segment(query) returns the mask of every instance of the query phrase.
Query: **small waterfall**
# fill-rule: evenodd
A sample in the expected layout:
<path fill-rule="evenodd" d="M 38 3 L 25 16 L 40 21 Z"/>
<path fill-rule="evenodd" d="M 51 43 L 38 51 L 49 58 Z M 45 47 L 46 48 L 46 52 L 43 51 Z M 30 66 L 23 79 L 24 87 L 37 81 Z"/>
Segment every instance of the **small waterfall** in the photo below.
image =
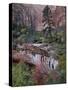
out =
<path fill-rule="evenodd" d="M 58 60 L 54 59 L 54 57 L 50 56 L 51 57 L 47 58 L 46 64 L 48 65 L 48 69 L 51 70 L 55 70 L 57 68 L 58 64 Z"/>
<path fill-rule="evenodd" d="M 48 57 L 44 56 L 44 60 L 45 61 L 41 62 L 41 56 L 43 55 L 38 54 L 32 55 L 34 54 L 29 54 L 29 55 L 32 59 L 31 58 L 32 62 L 33 63 L 36 65 L 38 65 L 38 64 L 42 66 L 40 66 L 43 72 L 47 71 L 56 70 L 56 69 L 58 65 L 58 60 L 57 60 L 53 57 L 55 57 L 55 51 L 51 49 L 53 47 L 49 45 L 44 45 L 43 49 L 48 50 L 50 57 Z M 34 44 L 34 46 L 41 47 L 42 44 Z"/>
<path fill-rule="evenodd" d="M 49 57 L 43 56 L 43 60 L 41 60 L 42 58 L 41 59 L 42 55 L 41 54 L 37 54 L 37 53 L 34 54 L 28 51 L 27 54 L 27 55 L 30 59 L 29 62 L 35 65 L 40 65 L 42 72 L 47 72 L 45 71 L 50 72 L 52 70 L 56 70 L 56 69 L 58 65 L 58 61 L 55 57 L 54 59 L 55 55 L 55 52 L 52 47 L 53 46 L 48 45 L 38 44 L 31 44 L 33 45 L 41 48 L 42 49 L 47 50 L 49 54 Z M 24 52 L 25 54 L 25 51 L 21 51 L 23 52 L 19 52 L 23 54 Z"/>

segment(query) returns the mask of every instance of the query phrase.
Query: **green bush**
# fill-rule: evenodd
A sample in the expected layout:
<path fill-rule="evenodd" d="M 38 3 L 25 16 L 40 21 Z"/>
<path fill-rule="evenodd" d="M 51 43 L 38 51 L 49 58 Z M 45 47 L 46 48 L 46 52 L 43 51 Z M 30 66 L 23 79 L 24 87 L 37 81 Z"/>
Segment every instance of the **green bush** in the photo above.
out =
<path fill-rule="evenodd" d="M 28 65 L 19 63 L 20 64 L 13 64 L 12 67 L 12 86 L 23 86 L 30 85 L 34 85 L 34 82 L 32 76 L 32 71 L 30 71 Z"/>

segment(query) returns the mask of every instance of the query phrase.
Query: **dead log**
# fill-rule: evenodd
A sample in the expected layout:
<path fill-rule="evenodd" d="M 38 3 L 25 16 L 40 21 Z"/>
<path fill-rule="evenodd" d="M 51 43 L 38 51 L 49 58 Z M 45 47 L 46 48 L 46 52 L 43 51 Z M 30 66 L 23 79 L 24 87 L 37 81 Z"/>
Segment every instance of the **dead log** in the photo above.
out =
<path fill-rule="evenodd" d="M 17 47 L 21 50 L 25 50 L 27 52 L 28 51 L 35 54 L 39 54 L 44 56 L 49 57 L 49 55 L 47 51 L 42 49 L 39 47 L 35 46 L 31 44 L 22 44 L 24 45 Z"/>

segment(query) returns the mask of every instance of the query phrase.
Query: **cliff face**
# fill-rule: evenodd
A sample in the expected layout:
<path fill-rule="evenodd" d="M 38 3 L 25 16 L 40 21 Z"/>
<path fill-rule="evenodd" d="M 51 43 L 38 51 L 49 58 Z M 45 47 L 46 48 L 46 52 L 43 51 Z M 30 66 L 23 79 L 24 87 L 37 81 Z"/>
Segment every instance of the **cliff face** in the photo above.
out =
<path fill-rule="evenodd" d="M 43 16 L 43 12 L 45 5 L 33 5 L 19 4 L 13 4 L 12 7 L 12 22 L 14 25 L 21 26 L 25 25 L 31 27 L 32 27 L 37 31 L 42 31 L 43 29 L 43 22 L 42 24 Z M 49 6 L 51 10 L 53 18 L 54 24 L 56 28 L 61 26 L 65 25 L 65 7 L 57 6 Z"/>
<path fill-rule="evenodd" d="M 53 11 L 53 16 L 55 23 L 56 27 L 60 27 L 64 25 L 65 25 L 65 7 L 63 7 L 57 6 L 54 12 Z"/>

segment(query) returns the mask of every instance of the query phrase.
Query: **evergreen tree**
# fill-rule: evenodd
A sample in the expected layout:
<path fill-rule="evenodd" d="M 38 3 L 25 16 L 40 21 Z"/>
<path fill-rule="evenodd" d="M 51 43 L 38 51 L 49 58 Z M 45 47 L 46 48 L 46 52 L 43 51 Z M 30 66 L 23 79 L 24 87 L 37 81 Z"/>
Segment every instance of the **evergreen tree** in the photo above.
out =
<path fill-rule="evenodd" d="M 45 34 L 47 38 L 49 36 L 52 40 L 53 35 L 52 37 L 52 32 L 51 32 L 53 28 L 54 22 L 53 24 L 53 19 L 51 9 L 47 6 L 46 6 L 43 11 L 43 17 L 44 29 L 43 31 Z"/>

